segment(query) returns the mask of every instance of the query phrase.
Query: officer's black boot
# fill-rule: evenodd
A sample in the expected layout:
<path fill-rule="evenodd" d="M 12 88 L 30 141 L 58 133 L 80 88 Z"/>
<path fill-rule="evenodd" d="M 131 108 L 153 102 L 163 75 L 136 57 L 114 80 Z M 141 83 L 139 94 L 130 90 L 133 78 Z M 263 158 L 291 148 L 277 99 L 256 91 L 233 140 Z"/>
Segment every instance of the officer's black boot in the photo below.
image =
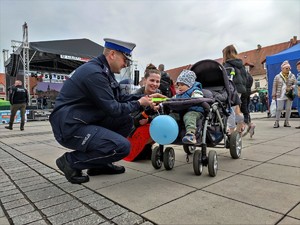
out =
<path fill-rule="evenodd" d="M 113 163 L 109 163 L 107 164 L 101 168 L 91 168 L 87 170 L 87 174 L 90 176 L 94 176 L 104 174 L 120 174 L 125 172 L 125 167 L 112 164 Z"/>
<path fill-rule="evenodd" d="M 81 170 L 77 170 L 72 168 L 71 167 L 67 160 L 66 155 L 67 154 L 64 154 L 56 160 L 56 164 L 59 169 L 63 172 L 65 176 L 68 181 L 74 184 L 79 184 L 84 183 L 89 181 L 89 176 L 85 175 L 83 175 Z"/>
<path fill-rule="evenodd" d="M 21 123 L 20 126 L 20 130 L 23 131 L 24 129 L 24 123 Z"/>
<path fill-rule="evenodd" d="M 5 126 L 6 129 L 13 130 L 13 124 L 11 123 L 9 123 L 9 126 Z"/>

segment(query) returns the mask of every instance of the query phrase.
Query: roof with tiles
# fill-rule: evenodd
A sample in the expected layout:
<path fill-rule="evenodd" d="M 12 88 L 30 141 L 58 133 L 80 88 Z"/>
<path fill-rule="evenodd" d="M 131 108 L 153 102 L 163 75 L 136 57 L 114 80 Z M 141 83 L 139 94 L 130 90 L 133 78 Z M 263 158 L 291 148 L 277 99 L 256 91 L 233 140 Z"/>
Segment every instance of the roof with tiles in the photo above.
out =
<path fill-rule="evenodd" d="M 244 65 L 251 67 L 249 73 L 253 76 L 266 74 L 266 70 L 264 68 L 264 64 L 266 60 L 266 56 L 270 56 L 280 52 L 293 46 L 299 43 L 300 43 L 300 39 L 298 41 L 296 36 L 294 36 L 290 41 L 269 46 L 263 47 L 259 45 L 258 45 L 256 49 L 251 50 L 239 53 L 238 56 L 243 61 Z M 167 70 L 173 80 L 176 80 L 178 76 L 183 69 L 189 69 L 192 65 L 193 64 L 189 64 L 189 65 Z M 214 60 L 222 64 L 223 62 L 223 58 L 219 58 Z"/>
<path fill-rule="evenodd" d="M 4 89 L 0 89 L 0 99 L 5 99 L 6 95 L 6 91 L 5 93 L 6 87 L 5 89 L 6 85 L 6 79 L 5 79 L 6 77 L 4 73 L 0 73 L 0 85 L 4 87 Z"/>
<path fill-rule="evenodd" d="M 252 50 L 244 52 L 238 54 L 239 58 L 243 60 L 244 64 L 250 66 L 250 71 L 249 71 L 252 76 L 264 74 L 267 72 L 264 68 L 264 64 L 266 60 L 266 56 L 270 56 L 280 52 L 292 46 L 290 42 L 285 42 L 283 43 L 277 44 L 265 47 L 261 47 L 259 44 L 257 49 Z"/>
<path fill-rule="evenodd" d="M 173 81 L 175 83 L 178 76 L 184 69 L 190 69 L 192 65 L 193 64 L 189 64 L 187 65 L 171 69 L 166 71 L 167 72 L 169 73 L 170 77 Z"/>

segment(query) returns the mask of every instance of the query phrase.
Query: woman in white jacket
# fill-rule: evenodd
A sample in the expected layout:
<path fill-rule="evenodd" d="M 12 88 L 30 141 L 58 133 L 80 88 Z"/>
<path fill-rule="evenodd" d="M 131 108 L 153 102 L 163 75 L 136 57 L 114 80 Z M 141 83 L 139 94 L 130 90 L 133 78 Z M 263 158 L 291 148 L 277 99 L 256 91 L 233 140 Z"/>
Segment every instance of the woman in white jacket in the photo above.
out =
<path fill-rule="evenodd" d="M 291 93 L 293 93 L 293 89 L 296 82 L 296 78 L 295 75 L 290 72 L 291 67 L 288 61 L 287 60 L 282 63 L 281 68 L 281 72 L 275 76 L 273 83 L 272 94 L 272 99 L 276 100 L 277 105 L 276 112 L 276 119 L 275 123 L 273 127 L 275 128 L 279 128 L 279 122 L 282 110 L 284 109 L 284 105 L 286 110 L 285 117 L 284 127 L 291 127 L 289 124 L 289 120 L 291 113 L 291 108 L 293 100 L 291 97 Z"/>
<path fill-rule="evenodd" d="M 298 71 L 297 78 L 297 82 L 295 86 L 295 93 L 297 100 L 297 107 L 299 118 L 300 116 L 300 62 L 299 60 L 296 64 L 297 70 Z M 298 126 L 294 128 L 299 129 L 300 129 L 300 126 Z"/>

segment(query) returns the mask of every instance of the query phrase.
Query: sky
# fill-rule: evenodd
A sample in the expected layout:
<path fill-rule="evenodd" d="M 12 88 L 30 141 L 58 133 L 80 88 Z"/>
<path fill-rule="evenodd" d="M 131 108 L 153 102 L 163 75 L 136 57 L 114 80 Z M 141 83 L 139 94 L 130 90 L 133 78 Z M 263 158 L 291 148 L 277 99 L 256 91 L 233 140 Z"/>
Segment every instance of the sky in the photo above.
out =
<path fill-rule="evenodd" d="M 234 44 L 238 52 L 242 52 L 256 49 L 259 43 L 262 47 L 289 41 L 294 35 L 300 40 L 300 0 L 0 0 L 0 50 L 6 49 L 12 52 L 11 44 L 12 40 L 22 41 L 23 36 L 22 25 L 27 21 L 29 42 L 87 38 L 103 46 L 105 38 L 112 38 L 136 43 L 136 47 L 133 52 L 133 57 L 139 70 L 143 72 L 148 64 L 152 63 L 157 66 L 163 62 L 166 70 L 194 63 L 204 59 L 216 59 L 222 57 L 222 49 L 230 44 Z M 0 72 L 4 72 L 3 53 L 0 57 Z"/>

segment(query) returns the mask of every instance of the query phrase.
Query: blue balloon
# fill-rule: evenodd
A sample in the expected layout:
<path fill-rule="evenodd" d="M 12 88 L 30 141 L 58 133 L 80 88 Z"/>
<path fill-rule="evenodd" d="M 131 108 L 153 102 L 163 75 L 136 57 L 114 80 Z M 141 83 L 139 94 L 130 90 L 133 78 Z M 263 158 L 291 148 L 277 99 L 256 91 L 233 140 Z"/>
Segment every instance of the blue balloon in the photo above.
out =
<path fill-rule="evenodd" d="M 150 135 L 152 139 L 156 142 L 161 145 L 169 144 L 176 140 L 177 136 L 178 136 L 179 130 L 177 122 L 171 116 L 167 115 L 159 115 L 153 119 L 150 125 Z"/>

